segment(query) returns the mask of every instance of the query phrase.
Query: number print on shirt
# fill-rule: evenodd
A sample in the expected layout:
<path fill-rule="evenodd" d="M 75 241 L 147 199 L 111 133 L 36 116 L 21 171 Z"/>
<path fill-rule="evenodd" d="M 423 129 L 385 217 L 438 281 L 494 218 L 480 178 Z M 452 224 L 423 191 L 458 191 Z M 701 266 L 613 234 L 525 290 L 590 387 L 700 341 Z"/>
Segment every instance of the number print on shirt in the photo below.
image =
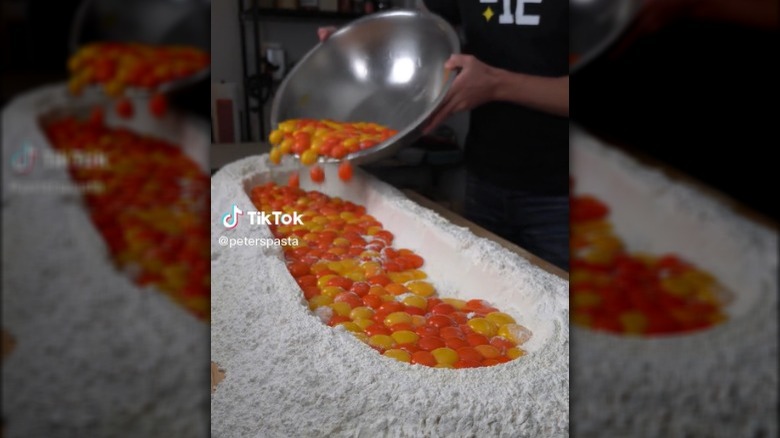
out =
<path fill-rule="evenodd" d="M 523 25 L 538 26 L 540 22 L 540 15 L 525 14 L 525 3 L 532 3 L 539 4 L 543 0 L 516 0 L 516 7 L 513 14 L 511 4 L 512 0 L 503 0 L 503 12 L 498 18 L 499 24 L 510 24 Z M 489 5 L 482 14 L 488 22 L 492 19 L 494 12 Z M 498 0 L 479 0 L 483 4 L 491 4 L 498 3 Z"/>

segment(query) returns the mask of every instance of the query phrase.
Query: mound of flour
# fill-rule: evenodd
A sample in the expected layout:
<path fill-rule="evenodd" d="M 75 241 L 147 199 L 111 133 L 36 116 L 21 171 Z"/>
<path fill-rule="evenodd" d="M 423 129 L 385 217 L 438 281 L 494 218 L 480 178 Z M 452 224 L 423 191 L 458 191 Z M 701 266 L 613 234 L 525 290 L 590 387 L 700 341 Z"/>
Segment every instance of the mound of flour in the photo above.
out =
<path fill-rule="evenodd" d="M 660 172 L 646 168 L 617 150 L 606 147 L 578 132 L 572 139 L 572 167 L 578 193 L 593 193 L 610 204 L 616 229 L 633 251 L 675 252 L 712 273 L 734 293 L 736 299 L 727 309 L 730 320 L 714 328 L 688 335 L 641 339 L 603 334 L 572 326 L 572 429 L 578 437 L 624 436 L 647 437 L 705 436 L 710 437 L 777 436 L 778 334 L 778 237 L 776 232 L 748 220 L 698 190 L 671 180 Z"/>
<path fill-rule="evenodd" d="M 51 437 L 74 436 L 107 437 L 208 437 L 208 326 L 153 289 L 140 289 L 111 264 L 103 240 L 91 222 L 79 194 L 64 169 L 37 167 L 29 174 L 16 174 L 7 167 L 3 170 L 2 217 L 2 324 L 16 340 L 15 348 L 2 364 L 4 437 Z M 27 144 L 41 151 L 50 147 L 38 124 L 38 116 L 60 108 L 70 108 L 72 103 L 62 85 L 31 92 L 11 102 L 2 112 L 3 164 L 8 163 L 21 145 Z"/>
<path fill-rule="evenodd" d="M 396 237 L 396 244 L 417 250 L 427 260 L 424 269 L 448 296 L 486 299 L 514 316 L 534 332 L 527 356 L 496 367 L 457 370 L 437 369 L 401 363 L 377 354 L 346 331 L 330 328 L 309 311 L 300 290 L 287 271 L 280 248 L 220 247 L 218 237 L 271 237 L 267 227 L 252 227 L 247 221 L 228 231 L 221 225 L 220 218 L 234 203 L 244 210 L 253 208 L 246 190 L 271 178 L 284 182 L 291 163 L 272 169 L 266 155 L 243 159 L 223 168 L 212 179 L 212 227 L 212 260 L 212 358 L 227 374 L 212 396 L 212 435 L 218 437 L 265 437 L 488 436 L 527 437 L 568 435 L 568 283 L 535 267 L 523 259 L 492 242 L 480 238 L 406 199 L 400 192 L 358 171 L 349 186 L 341 185 L 332 168 L 326 169 L 327 181 L 321 191 L 363 203 Z M 440 259 L 473 267 L 464 274 L 457 264 L 449 267 L 449 284 L 439 275 L 447 272 Z"/>

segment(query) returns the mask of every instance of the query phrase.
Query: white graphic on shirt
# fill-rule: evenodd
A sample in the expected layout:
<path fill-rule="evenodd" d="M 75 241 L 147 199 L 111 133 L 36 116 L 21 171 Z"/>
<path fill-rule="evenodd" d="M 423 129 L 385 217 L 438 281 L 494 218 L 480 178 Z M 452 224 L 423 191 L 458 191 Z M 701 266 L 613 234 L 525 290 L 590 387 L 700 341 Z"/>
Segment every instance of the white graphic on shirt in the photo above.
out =
<path fill-rule="evenodd" d="M 525 14 L 524 7 L 526 3 L 533 3 L 538 4 L 542 2 L 542 0 L 516 0 L 516 7 L 513 15 L 511 5 L 512 0 L 503 0 L 503 11 L 499 18 L 499 24 L 510 24 L 523 25 L 538 26 L 540 22 L 540 15 L 535 15 Z M 488 22 L 492 18 L 493 14 L 492 8 L 488 7 L 483 14 Z M 491 4 L 498 3 L 498 0 L 480 0 L 480 3 L 485 4 Z"/>

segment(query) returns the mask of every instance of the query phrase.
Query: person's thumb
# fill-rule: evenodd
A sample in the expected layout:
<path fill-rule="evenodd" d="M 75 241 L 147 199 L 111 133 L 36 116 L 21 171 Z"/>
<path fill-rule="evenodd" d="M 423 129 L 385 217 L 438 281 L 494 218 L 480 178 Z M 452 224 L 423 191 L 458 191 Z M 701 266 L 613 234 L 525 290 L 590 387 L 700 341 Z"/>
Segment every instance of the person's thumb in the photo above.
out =
<path fill-rule="evenodd" d="M 318 28 L 317 32 L 319 40 L 323 41 L 327 40 L 330 36 L 332 34 L 337 30 L 336 28 L 331 26 L 332 27 L 322 27 Z"/>
<path fill-rule="evenodd" d="M 468 55 L 454 54 L 445 62 L 444 66 L 446 69 L 451 70 L 464 67 L 465 63 L 468 58 Z"/>

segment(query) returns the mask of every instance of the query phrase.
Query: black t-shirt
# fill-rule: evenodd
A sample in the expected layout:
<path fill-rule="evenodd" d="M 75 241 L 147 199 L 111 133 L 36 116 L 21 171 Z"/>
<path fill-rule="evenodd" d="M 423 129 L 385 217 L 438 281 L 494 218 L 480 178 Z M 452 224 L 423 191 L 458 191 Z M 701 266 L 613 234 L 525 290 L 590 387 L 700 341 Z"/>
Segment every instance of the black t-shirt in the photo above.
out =
<path fill-rule="evenodd" d="M 440 15 L 454 25 L 462 26 L 465 37 L 464 53 L 471 54 L 488 65 L 515 72 L 548 77 L 560 77 L 568 74 L 568 0 L 504 0 L 488 3 L 484 0 L 424 0 L 428 9 Z M 472 110 L 466 145 L 466 158 L 469 169 L 479 176 L 502 186 L 543 194 L 568 194 L 568 119 L 507 102 L 491 102 Z"/>

